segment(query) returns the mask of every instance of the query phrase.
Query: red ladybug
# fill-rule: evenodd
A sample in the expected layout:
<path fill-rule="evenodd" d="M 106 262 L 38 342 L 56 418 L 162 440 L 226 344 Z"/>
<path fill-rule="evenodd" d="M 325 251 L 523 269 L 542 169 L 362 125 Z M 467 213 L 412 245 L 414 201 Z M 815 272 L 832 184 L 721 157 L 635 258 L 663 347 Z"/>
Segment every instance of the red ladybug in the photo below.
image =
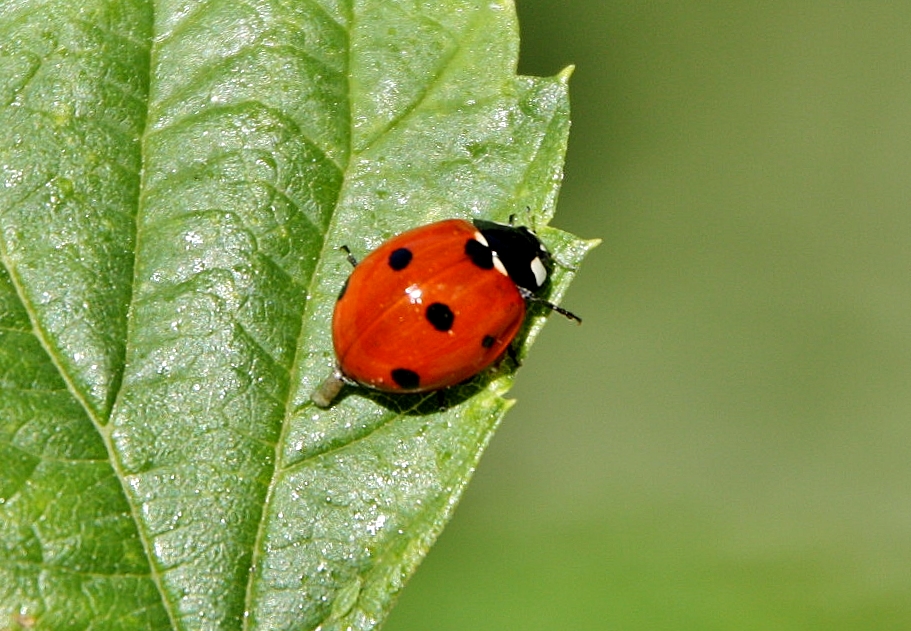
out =
<path fill-rule="evenodd" d="M 552 257 L 534 233 L 527 228 L 480 220 L 468 221 L 451 219 L 419 227 L 390 239 L 357 264 L 337 299 L 333 319 L 333 343 L 338 362 L 336 370 L 311 397 L 319 407 L 327 407 L 345 383 L 393 393 L 413 393 L 443 389 L 471 378 L 501 358 L 514 339 L 524 320 L 527 302 L 539 302 L 581 323 L 577 316 L 537 297 L 547 284 L 552 267 Z"/>

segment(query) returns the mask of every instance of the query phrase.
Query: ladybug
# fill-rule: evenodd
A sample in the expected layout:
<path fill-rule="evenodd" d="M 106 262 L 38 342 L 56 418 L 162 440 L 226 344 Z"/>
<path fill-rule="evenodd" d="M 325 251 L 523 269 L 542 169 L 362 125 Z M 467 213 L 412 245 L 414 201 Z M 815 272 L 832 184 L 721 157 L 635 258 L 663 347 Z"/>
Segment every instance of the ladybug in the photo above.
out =
<path fill-rule="evenodd" d="M 539 303 L 581 323 L 577 316 L 538 297 L 547 285 L 553 264 L 551 256 L 537 236 L 529 228 L 479 220 L 450 219 L 412 229 L 385 242 L 358 264 L 349 252 L 348 257 L 354 268 L 335 304 L 332 330 L 337 369 L 311 396 L 314 404 L 327 408 L 345 384 L 358 385 L 388 393 L 417 393 L 442 389 L 468 380 L 501 359 L 520 330 L 529 302 Z"/>

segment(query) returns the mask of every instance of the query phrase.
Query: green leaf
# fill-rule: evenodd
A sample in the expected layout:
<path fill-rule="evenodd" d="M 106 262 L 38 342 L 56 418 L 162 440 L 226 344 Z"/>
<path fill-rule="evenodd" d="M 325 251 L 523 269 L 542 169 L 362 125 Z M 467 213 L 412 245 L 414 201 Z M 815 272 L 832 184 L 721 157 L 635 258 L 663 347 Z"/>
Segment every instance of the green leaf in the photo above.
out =
<path fill-rule="evenodd" d="M 347 3 L 330 0 L 196 3 L 0 1 L 0 518 L 0 626 L 60 629 L 376 629 L 448 518 L 509 401 L 502 398 L 512 382 L 511 361 L 448 393 L 442 410 L 435 396 L 384 397 L 351 389 L 328 411 L 313 407 L 308 396 L 333 365 L 329 331 L 332 303 L 349 270 L 337 249 L 343 243 L 361 255 L 403 229 L 451 216 L 505 219 L 514 213 L 533 222 L 560 262 L 550 299 L 558 301 L 581 258 L 593 244 L 544 227 L 555 208 L 568 127 L 567 72 L 550 79 L 515 77 L 517 31 L 512 3 L 468 0 L 428 3 L 381 0 Z M 534 310 L 523 332 L 523 354 L 547 315 Z"/>

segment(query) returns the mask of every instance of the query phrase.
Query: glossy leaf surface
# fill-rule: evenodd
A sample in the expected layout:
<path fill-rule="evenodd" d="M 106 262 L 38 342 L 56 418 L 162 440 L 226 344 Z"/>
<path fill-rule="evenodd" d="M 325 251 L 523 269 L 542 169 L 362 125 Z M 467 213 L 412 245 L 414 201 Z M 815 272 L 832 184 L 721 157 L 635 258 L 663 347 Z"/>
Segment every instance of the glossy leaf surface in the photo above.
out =
<path fill-rule="evenodd" d="M 338 245 L 363 253 L 405 228 L 448 216 L 500 218 L 532 209 L 529 221 L 542 226 L 553 213 L 568 128 L 567 73 L 548 79 L 515 77 L 517 34 L 513 7 L 507 2 L 324 2 L 68 3 L 6 2 L 0 6 L 0 448 L 0 618 L 48 629 L 375 629 L 444 524 L 509 402 L 501 397 L 511 382 L 510 362 L 445 396 L 385 398 L 351 390 L 330 410 L 314 409 L 308 396 L 332 366 L 329 319 L 335 297 L 348 271 Z M 591 245 L 554 230 L 539 230 L 562 263 L 551 298 L 559 299 L 575 266 Z M 524 339 L 531 340 L 544 316 L 537 312 Z"/>

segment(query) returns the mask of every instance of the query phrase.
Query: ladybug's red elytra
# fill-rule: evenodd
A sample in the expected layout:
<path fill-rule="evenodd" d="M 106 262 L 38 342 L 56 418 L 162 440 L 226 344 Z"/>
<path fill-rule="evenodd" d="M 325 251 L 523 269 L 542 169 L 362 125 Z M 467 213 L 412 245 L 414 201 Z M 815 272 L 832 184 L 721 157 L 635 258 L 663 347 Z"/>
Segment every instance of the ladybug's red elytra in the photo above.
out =
<path fill-rule="evenodd" d="M 337 369 L 311 396 L 314 404 L 327 408 L 345 383 L 391 393 L 413 393 L 437 390 L 463 382 L 498 361 L 507 351 L 523 323 L 527 302 L 539 302 L 581 323 L 577 316 L 540 298 L 553 267 L 551 256 L 536 235 L 527 228 L 480 220 L 449 219 L 407 231 L 383 243 L 355 267 L 336 301 L 332 330 Z"/>

